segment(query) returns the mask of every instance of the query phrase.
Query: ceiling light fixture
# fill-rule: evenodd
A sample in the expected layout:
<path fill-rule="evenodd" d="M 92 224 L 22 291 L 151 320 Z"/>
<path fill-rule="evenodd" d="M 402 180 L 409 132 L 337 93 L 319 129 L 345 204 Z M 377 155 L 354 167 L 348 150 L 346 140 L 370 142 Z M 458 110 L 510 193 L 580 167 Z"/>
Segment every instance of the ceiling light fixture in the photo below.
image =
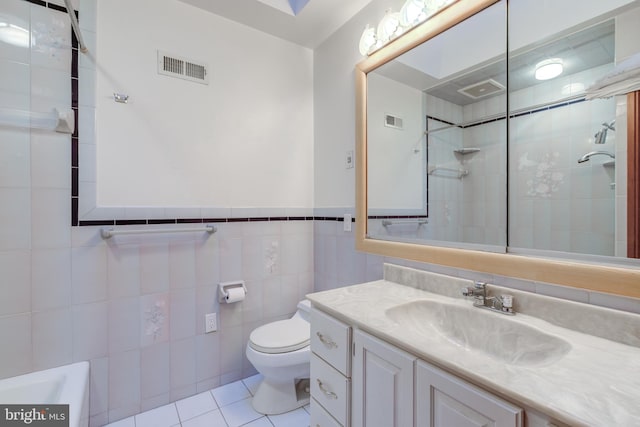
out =
<path fill-rule="evenodd" d="M 540 62 L 536 64 L 535 75 L 536 80 L 547 80 L 552 79 L 562 74 L 563 70 L 563 63 L 562 59 L 558 58 L 552 58 Z"/>

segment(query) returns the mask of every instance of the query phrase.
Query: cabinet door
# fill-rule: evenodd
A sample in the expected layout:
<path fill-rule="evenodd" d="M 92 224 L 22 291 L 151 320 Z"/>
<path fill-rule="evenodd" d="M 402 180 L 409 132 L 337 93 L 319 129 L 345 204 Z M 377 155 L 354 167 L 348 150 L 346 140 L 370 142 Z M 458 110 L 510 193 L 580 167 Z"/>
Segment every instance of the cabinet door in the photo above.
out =
<path fill-rule="evenodd" d="M 413 381 L 415 357 L 357 329 L 354 333 L 354 358 L 352 368 L 352 398 L 353 406 L 352 417 L 353 427 L 412 427 L 414 411 L 413 406 Z"/>
<path fill-rule="evenodd" d="M 417 427 L 522 427 L 522 409 L 514 406 L 485 391 L 478 388 L 425 362 L 419 361 L 417 365 L 416 396 L 416 415 Z"/>

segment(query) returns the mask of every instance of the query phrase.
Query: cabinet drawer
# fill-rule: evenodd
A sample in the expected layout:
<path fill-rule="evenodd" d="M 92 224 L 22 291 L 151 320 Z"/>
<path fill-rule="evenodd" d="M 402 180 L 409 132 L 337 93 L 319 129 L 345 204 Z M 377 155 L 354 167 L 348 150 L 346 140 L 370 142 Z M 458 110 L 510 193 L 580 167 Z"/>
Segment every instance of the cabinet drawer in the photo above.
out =
<path fill-rule="evenodd" d="M 334 419 L 316 400 L 312 398 L 310 404 L 311 409 L 310 422 L 310 427 L 344 427 Z"/>
<path fill-rule="evenodd" d="M 322 312 L 318 309 L 312 308 L 311 313 L 311 333 L 310 340 L 311 350 L 347 377 L 351 376 L 351 328 L 347 325 Z"/>
<path fill-rule="evenodd" d="M 350 417 L 350 381 L 327 363 L 314 354 L 311 354 L 311 364 L 310 393 L 313 398 L 342 425 L 348 425 L 347 421 Z"/>

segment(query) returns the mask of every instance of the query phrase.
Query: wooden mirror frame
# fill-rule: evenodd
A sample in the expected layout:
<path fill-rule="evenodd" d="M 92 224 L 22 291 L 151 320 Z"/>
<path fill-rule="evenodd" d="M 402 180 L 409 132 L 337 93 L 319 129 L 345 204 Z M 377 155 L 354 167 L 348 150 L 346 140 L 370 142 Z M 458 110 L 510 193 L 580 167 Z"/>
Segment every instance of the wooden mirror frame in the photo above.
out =
<path fill-rule="evenodd" d="M 568 286 L 587 290 L 640 298 L 640 268 L 628 268 L 615 266 L 590 264 L 574 261 L 537 258 L 509 253 L 503 254 L 373 239 L 367 237 L 367 74 L 411 49 L 445 31 L 473 15 L 498 2 L 498 0 L 460 0 L 374 53 L 357 65 L 355 70 L 356 90 L 356 250 L 391 257 L 400 258 L 522 279 Z M 632 107 L 638 105 L 638 93 L 628 95 L 628 126 L 629 146 L 638 147 L 640 111 Z M 636 155 L 629 155 L 629 164 L 635 161 Z M 632 193 L 630 201 L 636 200 Z M 638 170 L 633 164 L 631 170 Z"/>

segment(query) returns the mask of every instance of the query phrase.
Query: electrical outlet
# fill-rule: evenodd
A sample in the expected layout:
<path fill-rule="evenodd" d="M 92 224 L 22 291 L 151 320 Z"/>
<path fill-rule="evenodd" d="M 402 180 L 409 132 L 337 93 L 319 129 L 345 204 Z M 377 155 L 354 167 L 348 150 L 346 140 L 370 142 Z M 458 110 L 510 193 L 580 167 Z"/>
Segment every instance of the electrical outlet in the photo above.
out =
<path fill-rule="evenodd" d="M 205 315 L 205 333 L 208 333 L 217 331 L 217 314 L 215 313 L 210 313 Z"/>

